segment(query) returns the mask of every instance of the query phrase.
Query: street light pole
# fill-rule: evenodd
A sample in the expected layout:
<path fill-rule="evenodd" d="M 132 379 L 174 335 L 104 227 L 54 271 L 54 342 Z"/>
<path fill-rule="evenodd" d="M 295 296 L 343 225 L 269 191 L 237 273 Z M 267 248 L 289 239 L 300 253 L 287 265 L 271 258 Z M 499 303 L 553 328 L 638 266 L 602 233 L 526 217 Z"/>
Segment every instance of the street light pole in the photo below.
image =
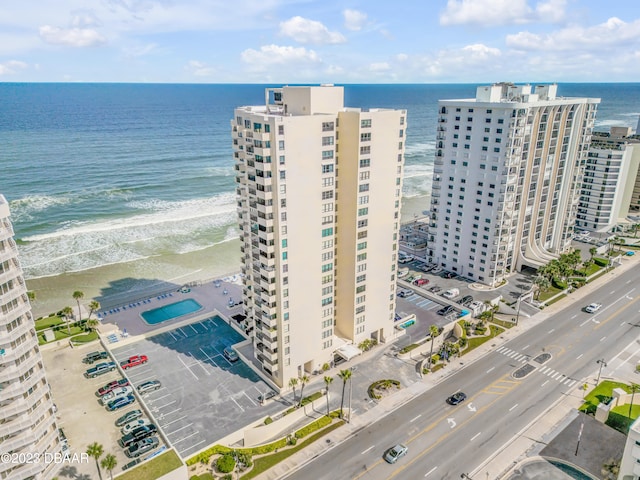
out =
<path fill-rule="evenodd" d="M 351 408 L 352 394 L 353 370 L 353 367 L 350 367 L 351 375 L 349 378 L 349 386 L 350 384 L 349 393 L 349 410 L 348 423 L 350 424 L 351 422 L 352 412 Z"/>
<path fill-rule="evenodd" d="M 596 387 L 598 386 L 602 370 L 603 366 L 606 367 L 607 365 L 605 360 L 604 359 L 600 359 L 595 362 L 598 363 L 600 365 L 597 379 L 596 383 Z"/>

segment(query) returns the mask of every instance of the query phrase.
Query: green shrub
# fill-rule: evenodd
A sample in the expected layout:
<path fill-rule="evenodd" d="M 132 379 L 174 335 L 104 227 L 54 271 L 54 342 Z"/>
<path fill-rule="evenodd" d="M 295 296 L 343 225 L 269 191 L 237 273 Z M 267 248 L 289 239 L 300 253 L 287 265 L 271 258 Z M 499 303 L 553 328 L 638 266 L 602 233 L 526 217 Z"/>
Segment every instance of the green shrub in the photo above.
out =
<path fill-rule="evenodd" d="M 324 416 L 299 430 L 295 432 L 295 437 L 299 439 L 304 437 L 328 425 L 332 422 L 332 418 Z"/>
<path fill-rule="evenodd" d="M 440 360 L 440 355 L 438 354 L 434 354 L 431 359 L 432 360 L 432 364 L 435 364 L 439 362 Z"/>
<path fill-rule="evenodd" d="M 218 454 L 223 454 L 232 452 L 231 448 L 220 445 L 216 445 L 190 458 L 186 462 L 187 466 L 191 466 L 197 464 L 197 463 L 208 464 L 210 460 L 211 456 Z"/>
<path fill-rule="evenodd" d="M 553 278 L 552 282 L 552 286 L 555 288 L 562 290 L 566 289 L 567 288 L 567 284 L 566 281 L 562 281 L 556 278 Z"/>
<path fill-rule="evenodd" d="M 231 474 L 227 474 L 225 475 L 220 479 L 223 480 L 233 480 L 233 475 Z M 213 477 L 212 478 L 213 480 Z"/>
<path fill-rule="evenodd" d="M 322 397 L 323 395 L 321 391 L 318 391 L 313 394 L 302 399 L 300 405 L 303 406 L 312 402 Z"/>
<path fill-rule="evenodd" d="M 594 257 L 593 261 L 594 261 L 595 264 L 601 267 L 604 267 L 608 265 L 609 263 L 608 259 L 598 257 Z"/>
<path fill-rule="evenodd" d="M 324 363 L 322 367 L 323 372 L 324 371 L 328 371 L 330 368 L 330 367 L 329 363 Z"/>
<path fill-rule="evenodd" d="M 272 423 L 273 423 L 273 419 L 271 417 L 267 417 L 264 421 L 264 425 L 268 425 Z"/>
<path fill-rule="evenodd" d="M 484 326 L 478 325 L 477 327 L 476 325 L 475 333 L 478 335 L 484 335 L 486 332 L 487 328 Z"/>
<path fill-rule="evenodd" d="M 418 347 L 419 345 L 414 343 L 406 346 L 401 349 L 400 349 L 399 353 L 402 354 L 408 353 L 409 352 Z"/>
<path fill-rule="evenodd" d="M 297 438 L 295 436 L 291 436 L 290 438 L 289 436 L 288 443 L 289 445 L 293 445 L 292 446 L 297 444 Z"/>
<path fill-rule="evenodd" d="M 461 338 L 457 341 L 461 349 L 462 348 L 466 347 L 467 343 L 468 343 L 466 338 Z"/>
<path fill-rule="evenodd" d="M 216 467 L 219 472 L 224 473 L 228 473 L 233 471 L 236 463 L 234 457 L 230 454 L 225 454 L 221 456 L 216 460 Z"/>

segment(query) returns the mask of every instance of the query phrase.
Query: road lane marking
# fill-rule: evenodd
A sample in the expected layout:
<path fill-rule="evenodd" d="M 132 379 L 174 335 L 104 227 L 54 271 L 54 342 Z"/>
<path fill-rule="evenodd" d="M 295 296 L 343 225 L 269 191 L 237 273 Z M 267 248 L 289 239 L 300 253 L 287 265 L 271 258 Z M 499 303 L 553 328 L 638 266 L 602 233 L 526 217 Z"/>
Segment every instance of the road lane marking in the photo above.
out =
<path fill-rule="evenodd" d="M 449 423 L 450 427 L 450 428 L 454 428 L 456 425 L 456 423 L 454 419 L 452 418 L 447 418 L 447 422 Z"/>
<path fill-rule="evenodd" d="M 577 317 L 577 314 L 576 314 L 571 317 L 569 318 L 572 319 L 573 319 Z"/>
<path fill-rule="evenodd" d="M 631 278 L 630 280 L 629 280 L 626 282 L 624 283 L 628 284 L 632 282 Z"/>
<path fill-rule="evenodd" d="M 601 342 L 605 340 L 606 338 L 606 336 L 605 336 L 601 338 L 600 341 Z"/>
<path fill-rule="evenodd" d="M 621 322 L 620 326 L 623 326 L 628 322 L 624 321 L 622 322 Z"/>
<path fill-rule="evenodd" d="M 374 445 L 371 446 L 362 452 L 360 453 L 363 454 L 364 454 L 368 452 L 374 448 L 376 446 Z"/>
<path fill-rule="evenodd" d="M 411 418 L 410 423 L 412 423 L 423 415 L 420 414 L 418 415 L 412 419 Z"/>
<path fill-rule="evenodd" d="M 509 411 L 511 411 L 515 409 L 518 405 L 519 404 L 516 404 L 510 408 Z"/>
<path fill-rule="evenodd" d="M 547 381 L 543 382 L 543 384 L 541 384 L 541 387 L 547 384 L 548 382 L 549 384 L 549 380 L 545 380 Z"/>
<path fill-rule="evenodd" d="M 490 368 L 489 371 L 488 369 L 486 373 L 489 373 L 495 369 L 495 367 Z"/>
<path fill-rule="evenodd" d="M 481 435 L 481 432 L 479 432 L 469 440 L 471 441 L 475 440 L 477 437 Z"/>
<path fill-rule="evenodd" d="M 576 359 L 580 359 L 583 355 L 584 354 L 580 354 L 580 355 L 576 357 Z"/>
<path fill-rule="evenodd" d="M 615 290 L 614 290 L 609 293 L 611 294 L 615 293 Z"/>
<path fill-rule="evenodd" d="M 550 334 L 554 332 L 555 330 L 556 329 L 551 329 L 548 333 Z"/>
<path fill-rule="evenodd" d="M 438 466 L 434 467 L 428 472 L 423 476 L 426 477 L 430 474 L 434 472 L 438 467 L 436 467 Z"/>
<path fill-rule="evenodd" d="M 526 346 L 521 349 L 523 350 L 527 350 L 525 349 L 529 348 L 530 345 L 526 345 Z"/>
<path fill-rule="evenodd" d="M 562 375 L 558 372 L 556 372 L 551 378 L 555 380 L 557 378 Z"/>

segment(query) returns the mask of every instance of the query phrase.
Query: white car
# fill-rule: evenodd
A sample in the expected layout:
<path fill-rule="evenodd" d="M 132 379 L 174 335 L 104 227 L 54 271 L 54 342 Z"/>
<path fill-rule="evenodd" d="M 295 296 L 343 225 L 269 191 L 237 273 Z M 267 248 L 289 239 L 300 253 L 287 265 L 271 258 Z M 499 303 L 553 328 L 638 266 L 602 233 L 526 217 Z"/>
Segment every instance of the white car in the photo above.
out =
<path fill-rule="evenodd" d="M 122 397 L 133 394 L 133 389 L 130 385 L 125 387 L 120 387 L 113 390 L 102 396 L 102 402 L 105 406 L 109 402 L 117 398 Z"/>
<path fill-rule="evenodd" d="M 126 435 L 130 433 L 135 429 L 139 427 L 149 425 L 150 423 L 151 422 L 147 419 L 142 418 L 135 420 L 128 423 L 123 427 L 122 427 L 121 431 L 123 435 Z"/>
<path fill-rule="evenodd" d="M 588 313 L 594 313 L 598 311 L 602 306 L 601 304 L 597 303 L 592 303 L 585 308 L 585 311 Z"/>

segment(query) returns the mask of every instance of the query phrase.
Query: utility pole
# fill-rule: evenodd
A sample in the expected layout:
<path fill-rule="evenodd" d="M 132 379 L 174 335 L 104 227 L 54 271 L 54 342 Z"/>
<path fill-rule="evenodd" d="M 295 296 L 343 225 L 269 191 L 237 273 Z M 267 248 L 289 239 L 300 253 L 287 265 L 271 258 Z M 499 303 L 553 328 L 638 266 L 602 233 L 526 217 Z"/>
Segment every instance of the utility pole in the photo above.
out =
<path fill-rule="evenodd" d="M 602 370 L 603 366 L 606 367 L 607 365 L 605 360 L 604 359 L 600 359 L 595 362 L 600 365 L 597 379 L 596 383 L 596 387 L 598 386 Z"/>

